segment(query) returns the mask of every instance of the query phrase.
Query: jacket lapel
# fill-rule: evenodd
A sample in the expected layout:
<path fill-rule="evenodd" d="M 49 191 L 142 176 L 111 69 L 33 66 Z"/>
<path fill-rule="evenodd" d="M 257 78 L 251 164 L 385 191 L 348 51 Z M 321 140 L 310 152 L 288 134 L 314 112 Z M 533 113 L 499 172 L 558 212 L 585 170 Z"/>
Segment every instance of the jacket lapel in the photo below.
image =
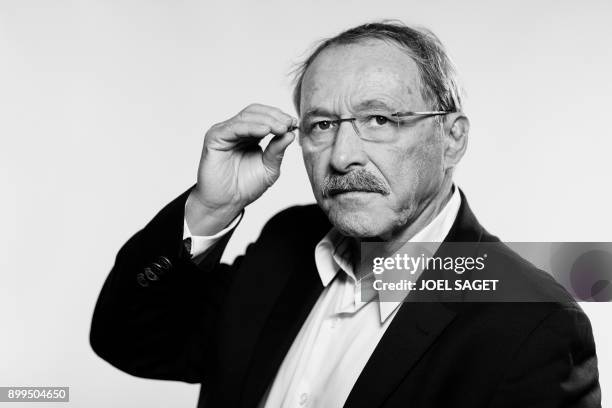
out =
<path fill-rule="evenodd" d="M 274 307 L 259 338 L 252 358 L 243 393 L 241 406 L 250 407 L 261 400 L 267 389 L 271 385 L 280 366 L 292 343 L 323 289 L 321 282 L 318 276 L 310 271 L 303 270 L 294 272 Z"/>
<path fill-rule="evenodd" d="M 282 254 L 283 259 L 292 259 L 291 264 L 277 265 L 285 279 L 275 290 L 278 295 L 258 338 L 251 358 L 242 394 L 240 407 L 253 407 L 260 402 L 267 389 L 272 383 L 281 364 L 308 315 L 322 292 L 323 286 L 317 272 L 314 257 L 314 249 L 317 243 L 331 227 L 327 219 L 317 207 L 316 213 L 311 220 L 312 230 L 302 234 L 303 241 L 295 247 L 287 248 L 287 253 Z"/>
<path fill-rule="evenodd" d="M 345 407 L 356 408 L 361 407 L 368 408 L 381 406 L 388 397 L 400 384 L 414 366 L 442 332 L 453 320 L 457 314 L 456 305 L 450 305 L 440 302 L 421 302 L 408 300 L 401 305 L 396 315 L 378 344 L 352 389 L 345 403 Z M 480 242 L 484 231 L 473 215 L 462 192 L 462 201 L 456 220 L 444 242 Z M 443 244 L 438 253 L 442 257 L 445 250 Z M 419 295 L 413 292 L 408 296 L 413 298 Z"/>
<path fill-rule="evenodd" d="M 369 360 L 354 386 L 346 402 L 345 407 L 365 407 L 370 408 L 379 406 L 393 391 L 435 339 L 452 320 L 455 316 L 455 312 L 439 303 L 425 303 L 405 302 L 400 308 Z"/>

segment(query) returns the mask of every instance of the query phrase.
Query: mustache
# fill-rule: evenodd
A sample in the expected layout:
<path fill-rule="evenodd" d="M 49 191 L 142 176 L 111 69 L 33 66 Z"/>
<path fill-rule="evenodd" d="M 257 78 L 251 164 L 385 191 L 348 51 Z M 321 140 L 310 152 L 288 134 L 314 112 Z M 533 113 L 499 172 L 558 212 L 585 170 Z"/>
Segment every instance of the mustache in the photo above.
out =
<path fill-rule="evenodd" d="M 380 180 L 375 176 L 364 169 L 358 169 L 345 174 L 333 174 L 326 176 L 323 182 L 322 191 L 324 197 L 329 197 L 337 194 L 354 191 L 379 193 L 385 195 L 391 194 L 388 187 Z"/>

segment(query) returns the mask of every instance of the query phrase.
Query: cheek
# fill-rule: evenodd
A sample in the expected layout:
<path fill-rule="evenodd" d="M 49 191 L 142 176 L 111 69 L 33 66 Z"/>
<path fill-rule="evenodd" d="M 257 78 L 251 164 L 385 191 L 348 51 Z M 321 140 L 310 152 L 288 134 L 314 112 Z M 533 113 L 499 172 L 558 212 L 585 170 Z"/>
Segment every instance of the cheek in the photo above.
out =
<path fill-rule="evenodd" d="M 321 183 L 325 175 L 325 170 L 327 167 L 325 155 L 320 152 L 313 152 L 305 150 L 302 150 L 302 154 L 306 171 L 314 190 L 318 190 L 314 188 Z"/>
<path fill-rule="evenodd" d="M 410 197 L 417 197 L 438 185 L 443 176 L 442 157 L 443 148 L 440 142 L 434 138 L 430 138 L 418 143 L 413 143 L 407 146 L 391 148 L 387 149 L 385 153 L 386 159 L 379 161 L 381 171 L 385 176 L 391 187 L 392 193 L 397 196 L 400 200 Z"/>

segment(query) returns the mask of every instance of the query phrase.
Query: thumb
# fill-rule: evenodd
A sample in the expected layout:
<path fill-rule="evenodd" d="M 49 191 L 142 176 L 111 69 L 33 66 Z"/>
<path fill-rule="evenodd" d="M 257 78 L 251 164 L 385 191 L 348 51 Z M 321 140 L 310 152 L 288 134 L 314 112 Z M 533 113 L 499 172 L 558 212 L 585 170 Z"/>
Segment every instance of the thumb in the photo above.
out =
<path fill-rule="evenodd" d="M 287 147 L 292 143 L 295 137 L 294 132 L 288 132 L 282 135 L 275 136 L 268 144 L 263 154 L 263 164 L 267 172 L 274 177 L 277 177 L 279 173 L 282 160 Z"/>

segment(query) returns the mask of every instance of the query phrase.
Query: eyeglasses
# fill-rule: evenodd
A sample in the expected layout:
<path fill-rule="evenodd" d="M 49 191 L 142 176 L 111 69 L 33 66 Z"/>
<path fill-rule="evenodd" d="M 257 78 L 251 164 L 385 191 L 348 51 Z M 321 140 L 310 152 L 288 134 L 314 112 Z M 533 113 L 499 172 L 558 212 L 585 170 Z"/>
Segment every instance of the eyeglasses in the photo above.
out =
<path fill-rule="evenodd" d="M 410 112 L 398 112 L 389 114 L 371 113 L 349 118 L 315 120 L 303 122 L 298 126 L 292 127 L 289 131 L 300 129 L 300 134 L 304 140 L 313 145 L 317 146 L 331 144 L 338 132 L 342 122 L 350 122 L 355 132 L 361 139 L 376 142 L 387 142 L 394 139 L 399 128 L 403 125 L 421 118 L 445 115 L 454 111 L 430 111 Z"/>

